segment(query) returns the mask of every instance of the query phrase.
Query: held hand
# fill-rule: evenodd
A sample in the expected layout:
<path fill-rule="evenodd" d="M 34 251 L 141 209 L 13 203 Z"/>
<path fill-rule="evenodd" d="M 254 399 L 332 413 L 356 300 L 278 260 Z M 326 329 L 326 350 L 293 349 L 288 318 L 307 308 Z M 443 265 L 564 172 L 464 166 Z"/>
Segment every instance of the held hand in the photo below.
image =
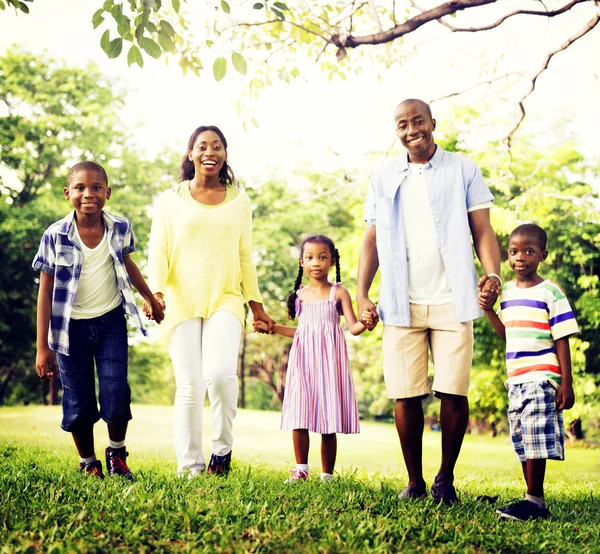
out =
<path fill-rule="evenodd" d="M 269 332 L 269 328 L 268 324 L 263 321 L 259 320 L 255 320 L 253 323 L 253 327 L 255 332 L 262 333 L 267 333 Z"/>
<path fill-rule="evenodd" d="M 572 385 L 563 383 L 559 388 L 557 398 L 557 402 L 558 408 L 564 410 L 568 410 L 572 408 L 574 404 L 575 399 L 573 390 Z"/>
<path fill-rule="evenodd" d="M 270 334 L 274 334 L 273 326 L 275 325 L 275 321 L 269 316 L 267 314 L 264 310 L 261 306 L 253 311 L 254 322 L 264 322 L 267 326 L 267 332 Z"/>
<path fill-rule="evenodd" d="M 56 360 L 52 351 L 48 347 L 40 349 L 38 347 L 36 358 L 36 373 L 41 378 L 45 378 L 50 381 L 53 377 L 56 367 Z"/>
<path fill-rule="evenodd" d="M 160 324 L 164 318 L 164 314 L 166 307 L 164 299 L 161 293 L 157 293 L 151 298 L 149 303 L 147 300 L 145 300 L 142 307 L 143 314 L 150 320 L 154 320 Z"/>
<path fill-rule="evenodd" d="M 497 298 L 497 295 L 493 295 L 484 291 L 480 291 L 478 295 L 478 299 L 480 308 L 485 311 L 486 310 L 492 310 Z"/>
<path fill-rule="evenodd" d="M 500 283 L 498 279 L 492 276 L 484 275 L 479 279 L 477 288 L 478 292 L 478 298 L 480 307 L 485 310 L 491 310 L 493 307 L 498 297 L 500 290 Z"/>
<path fill-rule="evenodd" d="M 364 299 L 357 299 L 357 311 L 361 314 L 360 319 L 361 323 L 370 331 L 371 331 L 375 328 L 379 321 L 379 317 L 376 306 L 372 303 L 368 297 Z M 370 314 L 369 318 L 364 317 L 366 313 Z"/>

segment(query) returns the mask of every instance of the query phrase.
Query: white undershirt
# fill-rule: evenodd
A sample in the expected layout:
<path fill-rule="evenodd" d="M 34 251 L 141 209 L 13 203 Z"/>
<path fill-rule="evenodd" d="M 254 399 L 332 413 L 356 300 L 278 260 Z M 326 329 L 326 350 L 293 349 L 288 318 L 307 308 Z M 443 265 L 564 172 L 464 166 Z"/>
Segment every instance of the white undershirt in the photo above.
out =
<path fill-rule="evenodd" d="M 401 202 L 405 229 L 408 263 L 408 280 L 409 302 L 416 304 L 445 304 L 453 301 L 451 288 L 440 252 L 431 208 L 429 203 L 427 186 L 425 181 L 424 172 L 425 165 L 409 163 L 409 174 L 402 184 L 401 189 Z"/>
<path fill-rule="evenodd" d="M 83 256 L 82 270 L 79 279 L 71 317 L 75 319 L 88 319 L 100 316 L 122 304 L 122 298 L 117 283 L 113 260 L 109 251 L 106 231 L 99 245 L 91 249 L 86 246 L 81 239 L 75 224 L 75 235 L 81 248 Z"/>

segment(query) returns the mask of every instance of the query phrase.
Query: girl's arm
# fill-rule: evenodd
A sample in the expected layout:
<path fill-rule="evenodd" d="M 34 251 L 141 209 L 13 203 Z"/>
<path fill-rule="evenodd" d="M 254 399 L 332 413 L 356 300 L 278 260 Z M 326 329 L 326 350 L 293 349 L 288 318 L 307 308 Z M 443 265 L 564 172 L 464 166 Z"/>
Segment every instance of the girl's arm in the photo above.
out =
<path fill-rule="evenodd" d="M 335 299 L 341 303 L 342 312 L 349 330 L 351 334 L 358 335 L 364 332 L 367 328 L 364 324 L 358 321 L 352 305 L 352 301 L 349 292 L 344 287 L 338 286 L 336 289 Z"/>
<path fill-rule="evenodd" d="M 490 322 L 497 334 L 504 340 L 506 340 L 505 326 L 500 319 L 493 309 L 484 309 L 484 313 L 487 318 Z"/>
<path fill-rule="evenodd" d="M 164 301 L 157 299 L 152 293 L 139 269 L 129 254 L 128 254 L 123 257 L 127 272 L 132 284 L 144 299 L 150 312 L 151 316 L 156 322 L 160 324 L 164 318 Z"/>
<path fill-rule="evenodd" d="M 295 334 L 297 327 L 274 324 L 272 328 L 273 332 L 277 334 L 291 338 L 293 338 Z M 263 321 L 259 320 L 255 320 L 253 323 L 254 330 L 258 332 L 262 332 L 269 333 L 269 327 L 267 323 Z"/>
<path fill-rule="evenodd" d="M 48 344 L 48 336 L 52 306 L 52 297 L 54 281 L 54 277 L 42 271 L 40 274 L 40 282 L 38 294 L 37 309 L 37 335 L 36 372 L 39 377 L 51 380 L 56 367 L 55 357 Z"/>
<path fill-rule="evenodd" d="M 562 379 L 558 392 L 557 402 L 560 409 L 569 409 L 573 407 L 575 399 L 572 383 L 572 378 L 571 361 L 569 340 L 568 337 L 563 337 L 555 341 L 555 346 L 556 352 L 559 362 Z"/>

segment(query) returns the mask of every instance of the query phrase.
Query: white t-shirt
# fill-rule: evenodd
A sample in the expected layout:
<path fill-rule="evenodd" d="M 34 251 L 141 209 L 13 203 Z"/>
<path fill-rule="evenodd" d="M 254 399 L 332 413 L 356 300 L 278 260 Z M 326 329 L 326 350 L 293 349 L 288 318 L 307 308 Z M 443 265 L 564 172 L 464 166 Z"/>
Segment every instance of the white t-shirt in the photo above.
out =
<path fill-rule="evenodd" d="M 81 248 L 83 257 L 82 267 L 71 315 L 72 319 L 88 319 L 100 316 L 119 306 L 123 302 L 120 291 L 117 285 L 117 280 L 113 260 L 108 248 L 107 233 L 105 232 L 99 245 L 92 249 L 88 248 L 81 239 L 76 225 L 74 225 L 76 237 Z"/>
<path fill-rule="evenodd" d="M 401 187 L 401 201 L 406 240 L 408 263 L 408 281 L 409 302 L 415 304 L 438 305 L 453 302 L 452 292 L 438 244 L 435 226 L 429 202 L 427 186 L 424 175 L 425 164 L 417 164 L 409 163 L 409 173 Z M 490 207 L 491 202 L 470 207 L 469 212 Z"/>

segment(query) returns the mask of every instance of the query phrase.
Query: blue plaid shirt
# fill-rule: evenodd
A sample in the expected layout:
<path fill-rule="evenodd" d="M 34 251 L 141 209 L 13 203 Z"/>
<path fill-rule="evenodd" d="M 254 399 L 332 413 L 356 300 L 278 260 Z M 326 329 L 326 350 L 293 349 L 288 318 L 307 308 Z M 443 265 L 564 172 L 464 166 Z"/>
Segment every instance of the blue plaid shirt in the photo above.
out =
<path fill-rule="evenodd" d="M 45 231 L 32 265 L 35 270 L 42 271 L 54 278 L 49 336 L 49 348 L 64 355 L 69 355 L 69 327 L 72 309 L 82 268 L 83 258 L 82 250 L 75 235 L 74 211 L 64 218 L 54 223 Z M 109 251 L 113 259 L 117 286 L 121 292 L 126 313 L 136 318 L 143 333 L 147 334 L 134 300 L 132 286 L 124 262 L 124 256 L 136 250 L 130 222 L 125 218 L 103 211 Z"/>

